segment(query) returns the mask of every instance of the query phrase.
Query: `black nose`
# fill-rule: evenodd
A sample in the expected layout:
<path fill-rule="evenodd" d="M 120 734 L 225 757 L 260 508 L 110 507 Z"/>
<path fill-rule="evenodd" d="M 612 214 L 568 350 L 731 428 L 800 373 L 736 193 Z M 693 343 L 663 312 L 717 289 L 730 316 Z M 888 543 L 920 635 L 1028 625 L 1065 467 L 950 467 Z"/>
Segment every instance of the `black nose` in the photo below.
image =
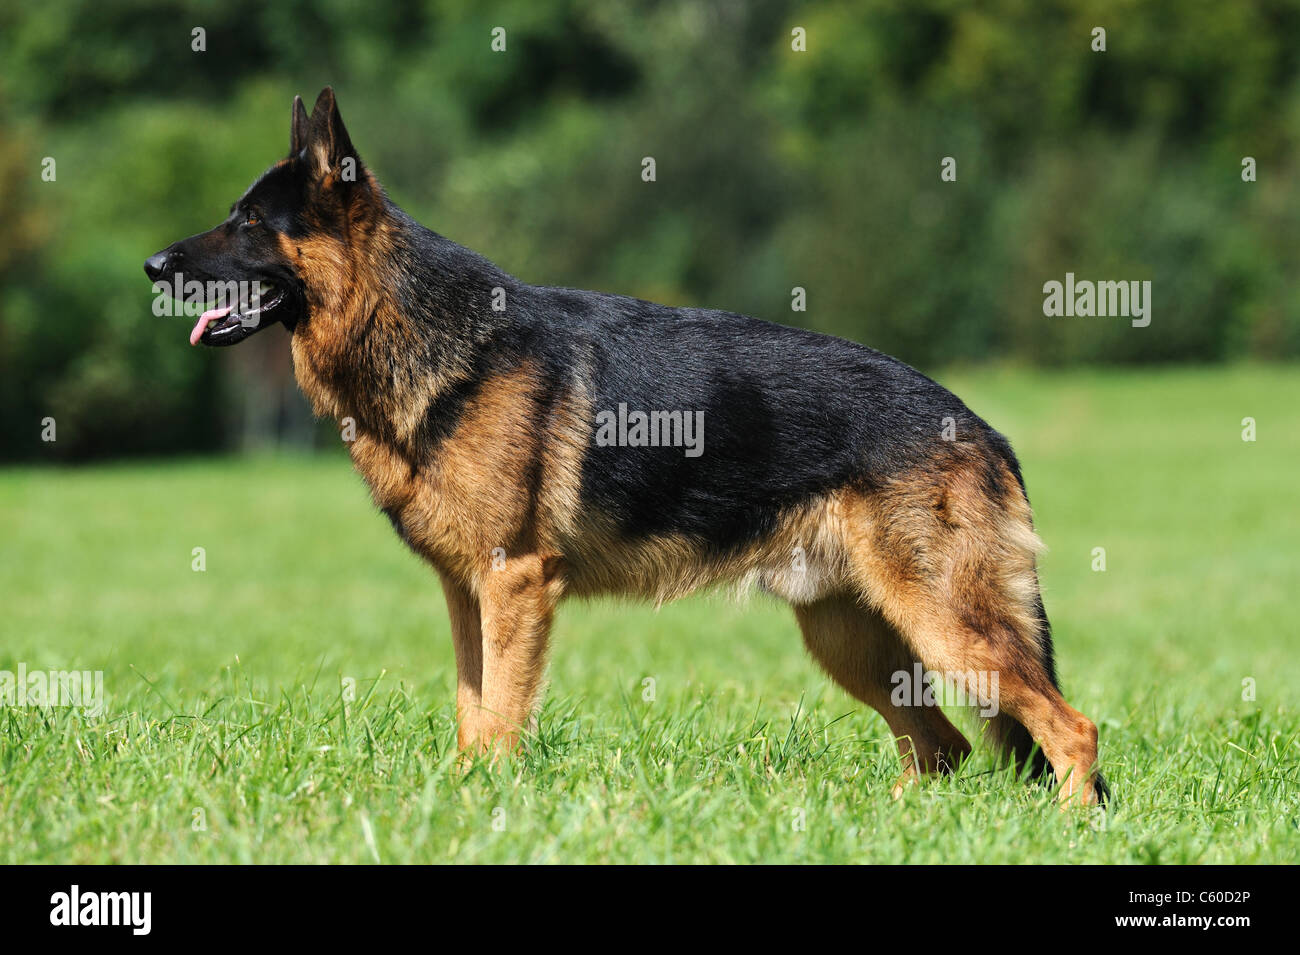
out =
<path fill-rule="evenodd" d="M 157 280 L 169 271 L 173 263 L 180 255 L 170 250 L 163 250 L 148 258 L 144 264 L 144 269 L 148 277 L 152 280 Z"/>

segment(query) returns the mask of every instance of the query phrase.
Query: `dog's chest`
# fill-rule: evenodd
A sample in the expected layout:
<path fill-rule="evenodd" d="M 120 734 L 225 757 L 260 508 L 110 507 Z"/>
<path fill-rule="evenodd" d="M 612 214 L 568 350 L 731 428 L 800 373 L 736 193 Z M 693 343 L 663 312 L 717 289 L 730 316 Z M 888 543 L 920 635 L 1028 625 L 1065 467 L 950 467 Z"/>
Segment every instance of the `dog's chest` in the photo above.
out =
<path fill-rule="evenodd" d="M 295 378 L 300 389 L 308 399 L 317 415 L 341 418 L 338 396 L 327 386 L 322 367 L 309 345 L 305 343 L 305 335 L 296 331 L 291 340 L 291 351 Z"/>
<path fill-rule="evenodd" d="M 518 464 L 495 458 L 490 449 L 466 447 L 450 442 L 418 466 L 394 448 L 361 431 L 349 447 L 355 467 L 370 487 L 374 502 L 388 516 L 396 532 L 411 549 L 443 571 L 465 577 L 476 577 L 491 564 L 494 556 L 512 550 L 530 529 L 532 509 L 522 482 L 510 472 Z"/>
<path fill-rule="evenodd" d="M 358 432 L 348 446 L 355 468 L 369 486 L 374 502 L 390 520 L 396 533 L 412 549 L 441 568 L 448 569 L 464 560 L 463 547 L 458 545 L 454 531 L 455 508 L 447 501 L 448 490 L 439 479 L 441 470 L 434 461 L 418 467 L 402 454 L 384 442 L 364 432 Z"/>
<path fill-rule="evenodd" d="M 528 549 L 554 551 L 577 520 L 584 417 L 566 405 L 552 416 L 564 424 L 547 428 L 536 391 L 536 373 L 526 366 L 483 379 L 436 439 L 417 441 L 391 440 L 369 426 L 366 414 L 358 415 L 349 449 L 356 468 L 369 485 L 374 500 L 409 547 L 443 571 L 472 580 L 487 572 L 498 558 Z M 409 434 L 398 414 L 389 415 L 382 434 Z M 352 402 L 335 397 L 344 416 Z M 306 387 L 306 367 L 299 371 L 299 381 Z"/>

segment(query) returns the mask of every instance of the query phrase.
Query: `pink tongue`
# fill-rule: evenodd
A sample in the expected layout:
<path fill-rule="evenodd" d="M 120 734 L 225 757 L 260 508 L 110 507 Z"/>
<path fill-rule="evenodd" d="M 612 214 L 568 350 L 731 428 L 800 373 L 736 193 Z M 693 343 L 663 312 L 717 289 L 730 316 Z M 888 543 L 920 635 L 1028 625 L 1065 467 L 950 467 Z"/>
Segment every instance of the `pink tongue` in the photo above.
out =
<path fill-rule="evenodd" d="M 208 310 L 201 315 L 190 334 L 189 340 L 191 345 L 195 346 L 210 323 L 225 316 L 233 309 L 231 305 L 226 307 Z"/>

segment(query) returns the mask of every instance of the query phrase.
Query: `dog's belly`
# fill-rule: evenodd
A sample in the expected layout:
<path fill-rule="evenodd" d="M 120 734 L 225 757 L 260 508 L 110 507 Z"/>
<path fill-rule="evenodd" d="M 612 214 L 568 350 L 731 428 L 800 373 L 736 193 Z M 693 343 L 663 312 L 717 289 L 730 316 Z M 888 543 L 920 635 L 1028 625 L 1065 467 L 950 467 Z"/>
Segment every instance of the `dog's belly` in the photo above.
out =
<path fill-rule="evenodd" d="M 793 603 L 808 603 L 844 589 L 846 582 L 846 562 L 836 497 L 828 496 L 780 515 L 770 533 L 745 544 L 719 549 L 708 542 L 681 535 L 655 535 L 632 539 L 624 536 L 598 515 L 588 515 L 582 523 L 583 533 L 563 543 L 567 591 L 578 596 L 620 595 L 645 598 L 662 603 L 708 587 L 730 587 L 742 593 L 757 588 Z"/>
<path fill-rule="evenodd" d="M 771 533 L 756 541 L 721 551 L 700 540 L 672 534 L 630 538 L 597 514 L 588 514 L 553 539 L 536 542 L 541 550 L 560 557 L 566 593 L 581 597 L 608 595 L 643 598 L 660 604 L 709 587 L 733 588 L 738 594 L 758 589 L 793 603 L 808 603 L 845 589 L 846 565 L 835 500 L 830 496 L 782 516 Z M 509 513 L 500 513 L 500 496 L 487 487 L 473 497 L 447 498 L 448 488 L 434 485 L 427 474 L 412 471 L 379 447 L 358 441 L 353 457 L 374 498 L 404 544 L 443 572 L 460 578 L 473 587 L 494 565 L 494 559 L 511 556 L 515 522 Z"/>

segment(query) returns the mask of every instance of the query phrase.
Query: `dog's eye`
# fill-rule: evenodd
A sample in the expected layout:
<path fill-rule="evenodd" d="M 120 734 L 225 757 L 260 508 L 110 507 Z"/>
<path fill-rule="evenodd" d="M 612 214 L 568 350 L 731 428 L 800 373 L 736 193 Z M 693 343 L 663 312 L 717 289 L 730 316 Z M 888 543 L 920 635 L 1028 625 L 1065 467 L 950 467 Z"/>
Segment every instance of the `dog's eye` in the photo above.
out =
<path fill-rule="evenodd" d="M 260 216 L 254 212 L 247 212 L 244 222 L 245 225 L 254 226 L 260 224 Z"/>

